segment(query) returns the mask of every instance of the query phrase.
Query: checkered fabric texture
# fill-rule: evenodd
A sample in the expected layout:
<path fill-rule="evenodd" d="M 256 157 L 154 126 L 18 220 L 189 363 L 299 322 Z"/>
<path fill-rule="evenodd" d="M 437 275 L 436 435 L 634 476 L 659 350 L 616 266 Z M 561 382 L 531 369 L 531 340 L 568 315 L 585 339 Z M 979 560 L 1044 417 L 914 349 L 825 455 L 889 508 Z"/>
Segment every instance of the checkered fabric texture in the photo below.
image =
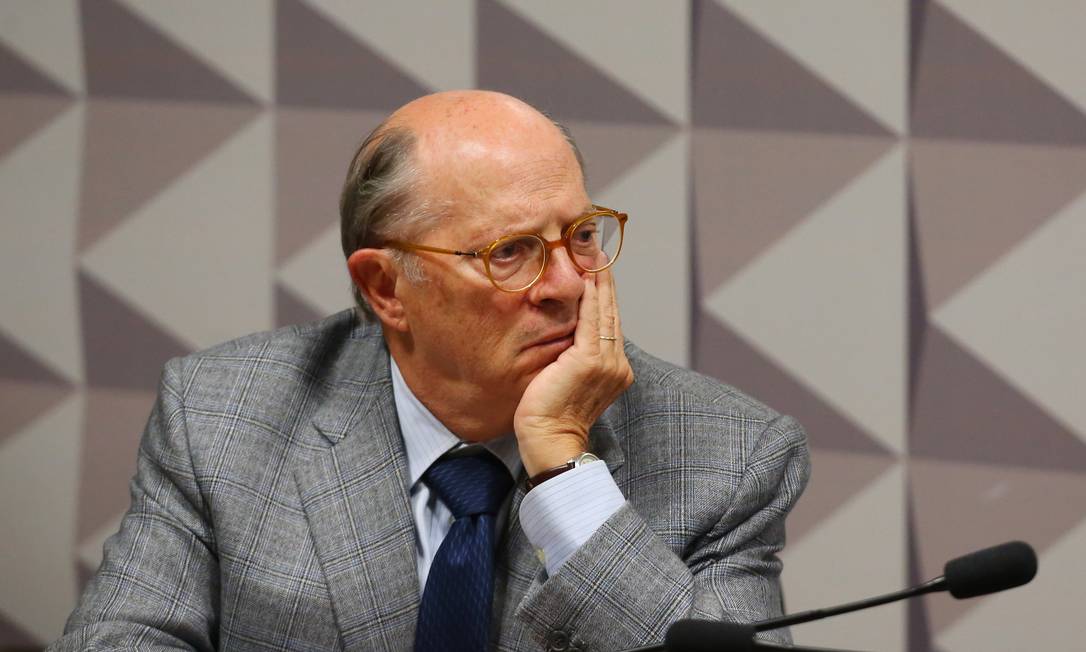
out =
<path fill-rule="evenodd" d="M 939 574 L 945 559 L 998 541 L 1023 537 L 1038 548 L 1041 571 L 1032 585 L 1004 594 L 960 603 L 942 595 L 793 629 L 796 642 L 824 646 L 917 651 L 1071 649 L 1081 646 L 1086 544 L 1086 156 L 1086 4 L 1072 0 L 825 0 L 815 3 L 715 0 L 662 2 L 486 0 L 347 2 L 332 0 L 5 0 L 0 12 L 0 649 L 33 648 L 55 637 L 125 508 L 139 440 L 165 360 L 248 332 L 310 320 L 351 304 L 338 239 L 336 200 L 347 162 L 361 137 L 392 109 L 417 95 L 447 88 L 488 87 L 519 95 L 570 126 L 585 153 L 593 199 L 632 216 L 618 277 L 625 332 L 649 352 L 735 384 L 801 421 L 810 434 L 814 474 L 790 521 L 783 583 L 793 612 L 886 591 Z"/>

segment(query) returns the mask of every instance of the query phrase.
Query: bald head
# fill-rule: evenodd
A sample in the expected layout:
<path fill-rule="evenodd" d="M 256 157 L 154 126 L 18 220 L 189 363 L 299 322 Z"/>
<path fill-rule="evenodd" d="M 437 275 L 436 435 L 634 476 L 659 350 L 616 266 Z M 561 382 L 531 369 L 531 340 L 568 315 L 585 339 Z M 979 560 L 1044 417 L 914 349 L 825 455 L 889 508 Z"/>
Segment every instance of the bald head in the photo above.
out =
<path fill-rule="evenodd" d="M 413 159 L 422 181 L 431 195 L 451 199 L 459 191 L 473 196 L 493 185 L 503 183 L 501 176 L 530 174 L 532 165 L 544 160 L 575 159 L 583 177 L 583 165 L 568 132 L 533 107 L 514 97 L 493 91 L 468 90 L 436 93 L 416 99 L 394 112 L 383 126 L 387 129 L 408 131 L 414 138 Z"/>
<path fill-rule="evenodd" d="M 537 110 L 521 100 L 502 93 L 482 90 L 457 90 L 436 93 L 418 98 L 397 109 L 384 123 L 389 127 L 406 127 L 424 139 L 429 137 L 474 138 L 487 131 L 529 127 L 534 123 L 540 125 L 550 124 L 550 120 Z"/>

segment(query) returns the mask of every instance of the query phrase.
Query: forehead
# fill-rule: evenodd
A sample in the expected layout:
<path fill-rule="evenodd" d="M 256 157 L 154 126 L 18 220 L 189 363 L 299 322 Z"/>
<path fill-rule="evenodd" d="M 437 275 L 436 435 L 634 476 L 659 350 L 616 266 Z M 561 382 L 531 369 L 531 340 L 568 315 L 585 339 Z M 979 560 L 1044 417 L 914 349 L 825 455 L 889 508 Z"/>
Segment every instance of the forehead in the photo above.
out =
<path fill-rule="evenodd" d="M 430 196 L 445 208 L 446 219 L 442 220 L 449 230 L 465 237 L 498 237 L 512 230 L 543 231 L 553 223 L 559 225 L 572 220 L 591 208 L 579 164 L 565 140 L 559 149 L 542 147 L 535 150 L 503 151 L 485 150 L 471 151 L 471 145 L 461 149 L 459 159 L 435 171 L 427 185 Z"/>

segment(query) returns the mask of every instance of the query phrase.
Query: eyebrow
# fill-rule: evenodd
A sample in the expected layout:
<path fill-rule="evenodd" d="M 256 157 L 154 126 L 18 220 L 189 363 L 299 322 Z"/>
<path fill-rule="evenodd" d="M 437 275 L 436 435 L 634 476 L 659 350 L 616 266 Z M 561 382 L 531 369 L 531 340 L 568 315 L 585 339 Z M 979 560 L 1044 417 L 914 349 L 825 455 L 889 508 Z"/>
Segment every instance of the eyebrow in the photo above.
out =
<path fill-rule="evenodd" d="M 480 232 L 477 236 L 469 238 L 469 241 L 479 243 L 472 245 L 473 249 L 478 250 L 482 249 L 498 239 L 508 235 L 519 234 L 540 234 L 540 230 L 531 228 L 526 226 L 522 228 L 507 225 L 507 228 L 500 229 L 496 228 L 491 228 Z M 585 205 L 579 213 L 568 219 L 563 220 L 562 228 L 563 232 L 567 226 L 582 217 L 596 210 L 595 205 L 590 202 Z"/>

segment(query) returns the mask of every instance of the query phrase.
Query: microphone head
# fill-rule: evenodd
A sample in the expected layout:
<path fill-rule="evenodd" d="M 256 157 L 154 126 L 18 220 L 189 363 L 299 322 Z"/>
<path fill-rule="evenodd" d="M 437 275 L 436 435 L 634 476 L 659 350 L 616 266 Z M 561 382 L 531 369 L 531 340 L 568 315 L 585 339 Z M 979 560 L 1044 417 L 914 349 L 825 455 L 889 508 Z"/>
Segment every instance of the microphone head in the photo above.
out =
<path fill-rule="evenodd" d="M 1037 570 L 1037 559 L 1034 551 L 1030 545 L 1021 541 L 1014 541 L 973 552 L 947 562 L 944 568 L 944 572 L 947 588 L 953 597 L 960 599 L 980 596 L 1023 585 L 1032 580 Z"/>
<path fill-rule="evenodd" d="M 668 629 L 665 640 L 665 650 L 672 652 L 719 652 L 724 649 L 733 652 L 752 652 L 755 648 L 754 640 L 755 630 L 753 626 L 734 623 L 704 620 L 684 619 L 676 622 Z"/>

